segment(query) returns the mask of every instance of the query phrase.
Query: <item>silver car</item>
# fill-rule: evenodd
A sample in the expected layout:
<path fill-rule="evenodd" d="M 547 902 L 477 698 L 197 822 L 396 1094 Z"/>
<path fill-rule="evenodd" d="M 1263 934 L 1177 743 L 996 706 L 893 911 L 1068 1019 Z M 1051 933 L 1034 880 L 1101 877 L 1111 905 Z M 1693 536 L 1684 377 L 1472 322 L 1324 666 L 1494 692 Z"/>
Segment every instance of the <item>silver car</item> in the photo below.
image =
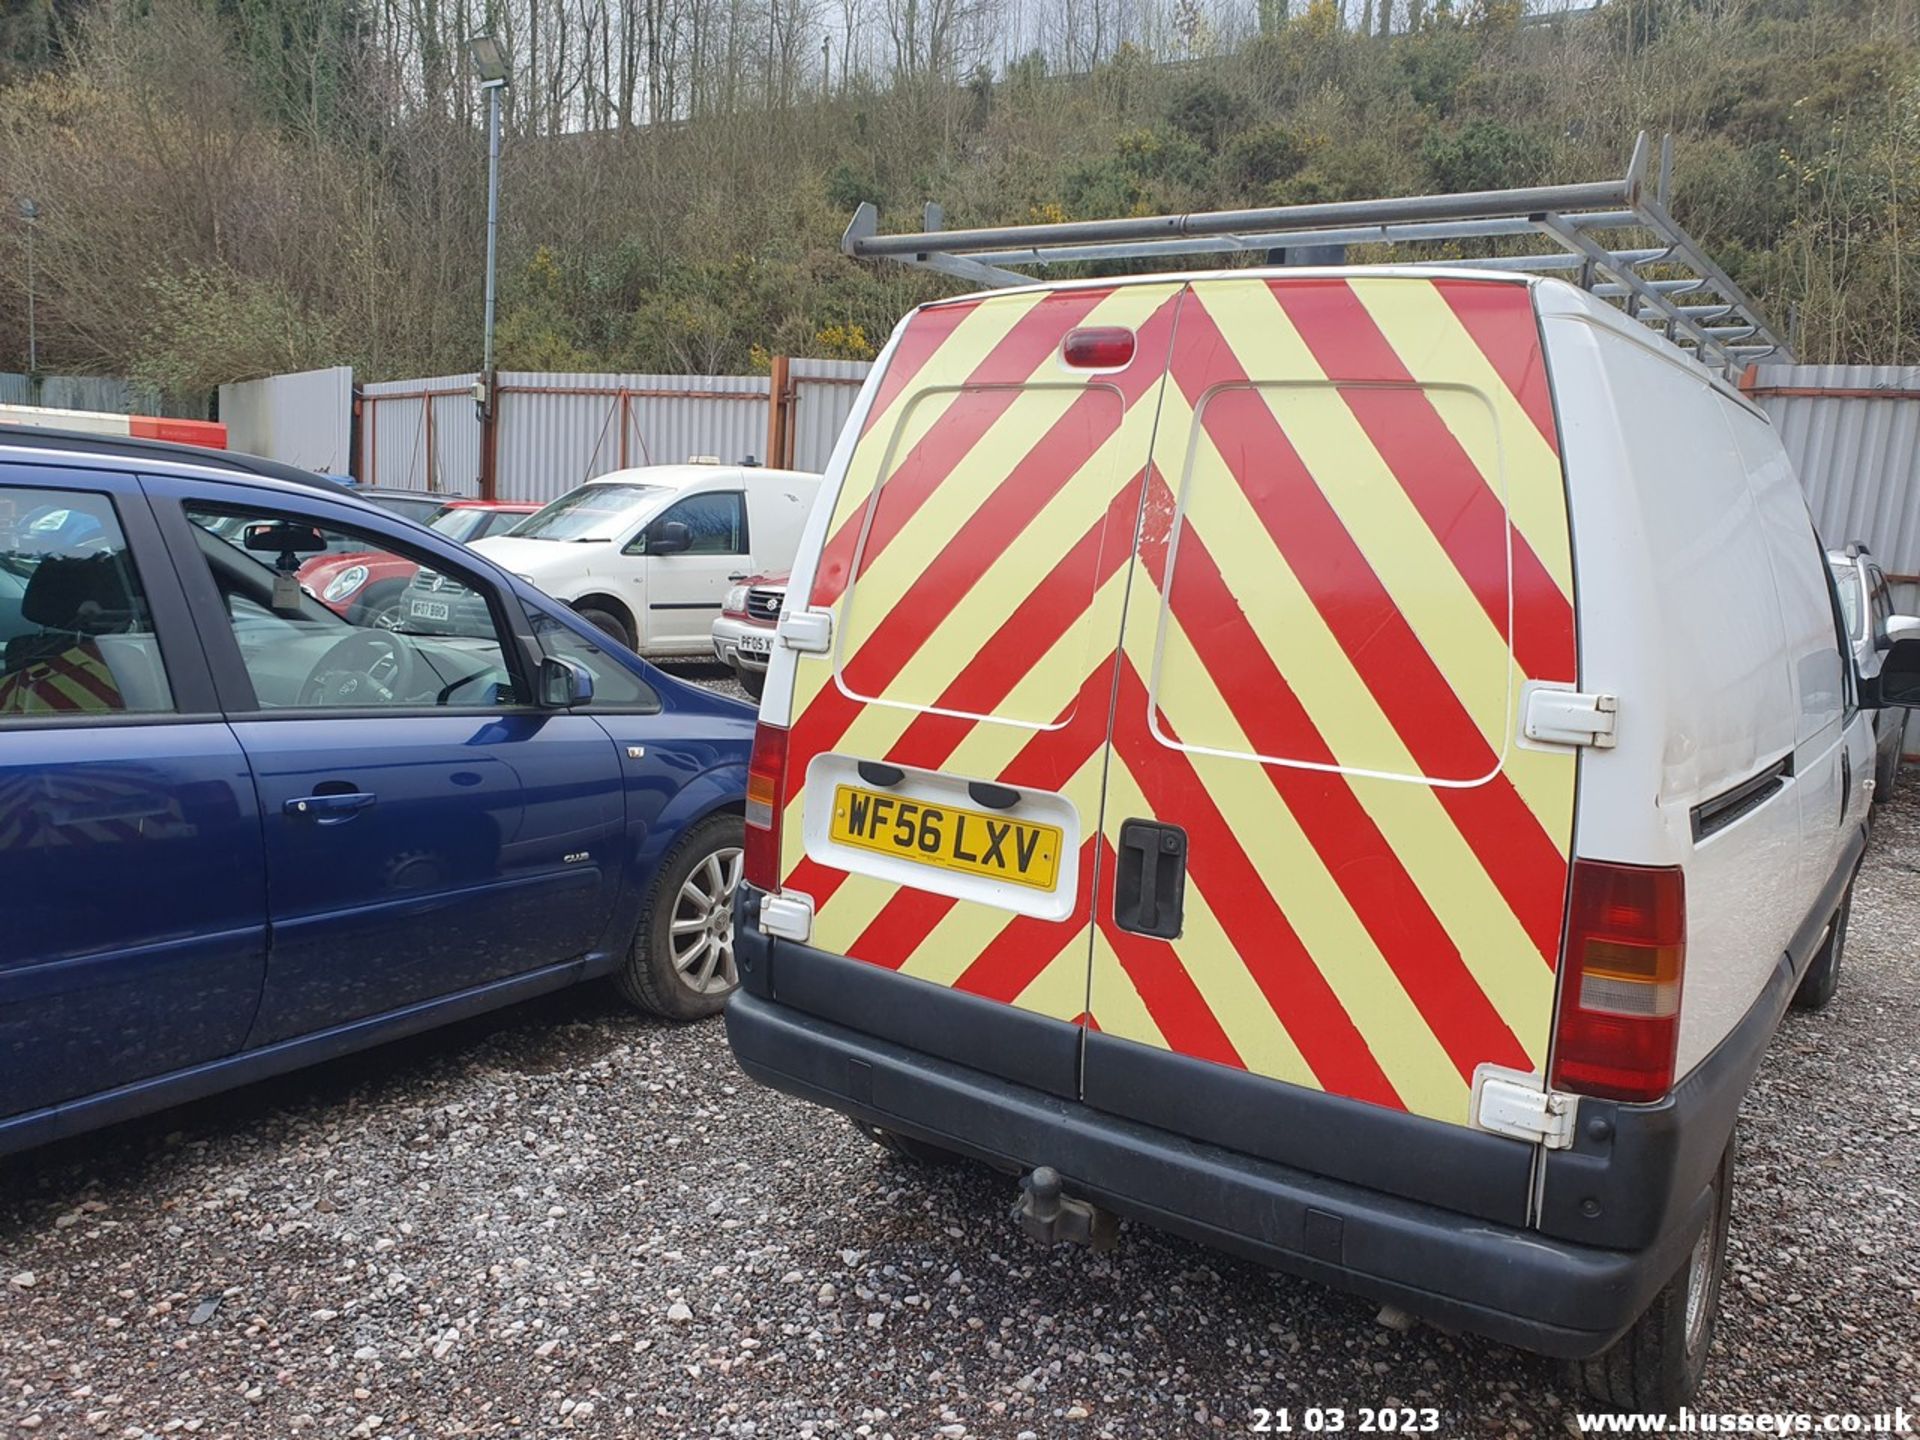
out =
<path fill-rule="evenodd" d="M 1842 549 L 1827 552 L 1855 660 L 1856 672 L 1863 680 L 1879 675 L 1883 655 L 1894 640 L 1920 633 L 1920 619 L 1894 613 L 1888 579 L 1867 548 L 1855 542 Z M 1890 706 L 1875 713 L 1876 771 L 1875 802 L 1891 796 L 1900 767 L 1908 710 Z"/>

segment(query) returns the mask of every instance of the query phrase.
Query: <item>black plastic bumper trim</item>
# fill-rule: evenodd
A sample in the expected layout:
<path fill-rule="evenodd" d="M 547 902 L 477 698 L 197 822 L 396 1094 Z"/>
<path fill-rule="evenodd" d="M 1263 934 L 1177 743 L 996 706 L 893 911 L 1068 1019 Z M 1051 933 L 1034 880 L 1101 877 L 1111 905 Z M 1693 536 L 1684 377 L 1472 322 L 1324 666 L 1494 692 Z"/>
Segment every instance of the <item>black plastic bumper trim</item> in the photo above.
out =
<path fill-rule="evenodd" d="M 782 939 L 769 939 L 757 928 L 758 893 L 742 885 L 736 895 L 735 941 L 743 988 L 802 1012 L 1058 1096 L 1072 1098 L 1078 1095 L 1081 1033 L 1078 1026 Z"/>
<path fill-rule="evenodd" d="M 1706 1216 L 1706 1193 L 1658 1245 L 1638 1254 L 1577 1246 L 1312 1175 L 1095 1111 L 1085 1105 L 874 1038 L 741 990 L 726 1009 L 729 1040 L 744 1071 L 763 1083 L 886 1128 L 1020 1170 L 1050 1164 L 1067 1177 L 1070 1190 L 1119 1212 L 1247 1258 L 1395 1304 L 1431 1320 L 1553 1355 L 1577 1358 L 1598 1354 L 1629 1326 L 1677 1266 Z"/>
<path fill-rule="evenodd" d="M 1272 1079 L 1090 1031 L 1085 1041 L 1084 1099 L 1099 1110 L 1270 1161 L 1302 1167 L 1338 1180 L 1516 1227 L 1526 1224 L 1535 1148 L 1521 1141 L 1282 1083 Z"/>

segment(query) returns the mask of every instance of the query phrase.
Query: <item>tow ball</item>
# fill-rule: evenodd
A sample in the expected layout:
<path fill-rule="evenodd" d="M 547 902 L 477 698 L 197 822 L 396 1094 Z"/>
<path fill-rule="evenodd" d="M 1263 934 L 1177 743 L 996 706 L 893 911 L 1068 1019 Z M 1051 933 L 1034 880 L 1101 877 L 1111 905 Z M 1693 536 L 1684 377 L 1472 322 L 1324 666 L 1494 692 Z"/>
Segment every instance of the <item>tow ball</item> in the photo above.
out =
<path fill-rule="evenodd" d="M 1117 1244 L 1119 1224 L 1118 1216 L 1090 1202 L 1064 1195 L 1062 1176 L 1051 1167 L 1041 1165 L 1021 1180 L 1021 1196 L 1011 1208 L 1011 1214 L 1028 1237 L 1041 1245 L 1084 1244 L 1095 1250 L 1109 1250 Z"/>

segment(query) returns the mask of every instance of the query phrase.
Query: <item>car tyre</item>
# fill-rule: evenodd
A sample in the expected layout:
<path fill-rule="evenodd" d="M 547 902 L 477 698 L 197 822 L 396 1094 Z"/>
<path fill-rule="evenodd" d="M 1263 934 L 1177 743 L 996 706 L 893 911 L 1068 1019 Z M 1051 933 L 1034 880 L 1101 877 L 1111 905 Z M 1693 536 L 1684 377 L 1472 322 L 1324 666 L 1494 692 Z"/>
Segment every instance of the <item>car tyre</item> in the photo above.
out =
<path fill-rule="evenodd" d="M 594 604 L 577 607 L 578 614 L 601 631 L 611 636 L 631 650 L 634 646 L 635 638 L 630 628 L 621 617 L 606 608 Z"/>
<path fill-rule="evenodd" d="M 922 1165 L 947 1166 L 967 1163 L 967 1157 L 949 1149 L 877 1126 L 853 1117 L 849 1117 L 853 1127 L 895 1158 Z"/>
<path fill-rule="evenodd" d="M 614 977 L 617 988 L 629 1002 L 654 1014 L 677 1021 L 695 1021 L 718 1013 L 738 981 L 733 948 L 732 907 L 744 859 L 744 821 L 739 814 L 722 812 L 695 825 L 663 861 L 625 959 Z"/>
<path fill-rule="evenodd" d="M 1831 922 L 1826 937 L 1801 981 L 1792 1000 L 1794 1008 L 1809 1011 L 1822 1010 L 1834 996 L 1839 982 L 1850 918 L 1852 888 L 1850 884 Z"/>
<path fill-rule="evenodd" d="M 762 698 L 765 685 L 765 671 L 739 667 L 735 672 L 739 683 L 748 696 L 757 702 Z"/>
<path fill-rule="evenodd" d="M 405 584 L 397 581 L 388 581 L 372 587 L 353 608 L 350 622 L 361 627 L 388 630 L 401 628 L 405 617 Z"/>
<path fill-rule="evenodd" d="M 1625 1412 L 1668 1415 L 1690 1400 L 1696 1391 L 1711 1347 L 1727 1260 L 1736 1143 L 1731 1136 L 1713 1179 L 1708 1222 L 1678 1270 L 1632 1327 L 1605 1352 L 1576 1366 L 1580 1386 L 1592 1399 Z"/>
<path fill-rule="evenodd" d="M 1879 806 L 1892 798 L 1899 775 L 1903 758 L 1904 736 L 1901 742 L 1894 745 L 1882 766 L 1874 796 L 1874 805 Z"/>

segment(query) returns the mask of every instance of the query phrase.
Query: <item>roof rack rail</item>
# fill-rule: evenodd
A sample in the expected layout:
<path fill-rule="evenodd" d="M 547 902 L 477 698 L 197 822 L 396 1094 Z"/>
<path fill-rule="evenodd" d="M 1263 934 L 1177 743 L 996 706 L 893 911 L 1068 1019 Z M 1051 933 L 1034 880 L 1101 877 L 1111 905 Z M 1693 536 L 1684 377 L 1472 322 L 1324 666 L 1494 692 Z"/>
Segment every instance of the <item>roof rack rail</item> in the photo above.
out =
<path fill-rule="evenodd" d="M 842 250 L 855 258 L 886 258 L 991 288 L 1030 284 L 1038 277 L 1010 268 L 1313 248 L 1493 240 L 1538 235 L 1558 247 L 1544 252 L 1401 262 L 1563 273 L 1594 294 L 1618 302 L 1629 315 L 1657 327 L 1706 365 L 1731 374 L 1764 357 L 1790 363 L 1790 348 L 1744 292 L 1673 219 L 1666 208 L 1672 169 L 1671 136 L 1663 140 L 1654 190 L 1647 187 L 1650 148 L 1647 134 L 1639 133 L 1624 177 L 1613 181 L 1175 215 L 946 230 L 941 206 L 929 203 L 922 232 L 882 235 L 874 205 L 860 205 L 843 237 Z M 1631 248 L 1611 248 L 1599 237 L 1623 232 L 1641 242 Z"/>

